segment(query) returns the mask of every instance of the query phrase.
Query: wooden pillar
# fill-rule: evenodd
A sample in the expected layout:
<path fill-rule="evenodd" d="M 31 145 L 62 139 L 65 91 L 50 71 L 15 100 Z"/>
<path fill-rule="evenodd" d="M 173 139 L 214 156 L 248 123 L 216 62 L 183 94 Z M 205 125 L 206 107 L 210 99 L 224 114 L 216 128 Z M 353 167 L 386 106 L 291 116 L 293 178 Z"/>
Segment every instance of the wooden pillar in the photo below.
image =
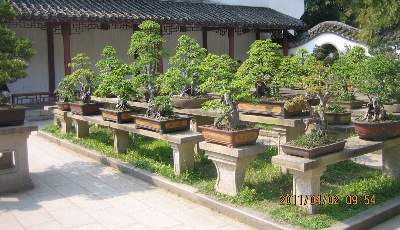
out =
<path fill-rule="evenodd" d="M 260 40 L 260 32 L 257 28 L 256 33 L 256 40 Z"/>
<path fill-rule="evenodd" d="M 54 37 L 53 30 L 54 24 L 52 23 L 47 23 L 47 39 L 48 67 L 48 71 L 49 77 L 48 81 L 49 87 L 49 92 L 52 93 L 54 92 L 55 88 L 55 69 L 54 50 Z"/>
<path fill-rule="evenodd" d="M 203 48 L 208 49 L 208 44 L 207 46 L 208 42 L 208 35 L 207 37 L 208 31 L 206 27 L 203 27 L 202 34 Z"/>
<path fill-rule="evenodd" d="M 163 58 L 160 56 L 159 58 L 158 69 L 157 69 L 159 73 L 163 73 Z M 163 36 L 162 27 L 162 25 L 160 25 L 160 35 Z M 160 42 L 160 46 L 162 45 Z"/>
<path fill-rule="evenodd" d="M 67 75 L 71 74 L 71 68 L 68 66 L 71 61 L 70 39 L 71 33 L 71 27 L 70 23 L 63 23 L 61 24 L 62 30 L 63 41 L 64 55 L 64 65 L 65 75 Z"/>
<path fill-rule="evenodd" d="M 233 60 L 234 58 L 234 47 L 235 49 L 234 40 L 234 28 L 228 28 L 228 32 L 229 44 L 229 55 Z"/>
<path fill-rule="evenodd" d="M 288 38 L 288 36 L 289 34 L 287 30 L 284 30 L 283 33 L 283 42 L 282 46 L 283 50 L 283 53 L 286 57 L 289 53 Z"/>

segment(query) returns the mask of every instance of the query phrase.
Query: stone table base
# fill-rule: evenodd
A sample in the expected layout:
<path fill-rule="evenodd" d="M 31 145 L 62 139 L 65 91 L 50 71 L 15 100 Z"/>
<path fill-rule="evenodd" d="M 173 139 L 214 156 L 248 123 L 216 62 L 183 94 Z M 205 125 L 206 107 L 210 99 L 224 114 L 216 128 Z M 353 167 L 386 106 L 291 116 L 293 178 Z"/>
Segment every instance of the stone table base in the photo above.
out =
<path fill-rule="evenodd" d="M 28 155 L 27 144 L 27 139 L 32 131 L 37 131 L 37 125 L 23 125 L 19 126 L 0 127 L 0 193 L 4 193 L 22 191 L 32 189 L 34 186 L 29 175 Z"/>
<path fill-rule="evenodd" d="M 206 154 L 210 160 L 212 160 L 216 167 L 218 176 L 217 181 L 215 188 L 219 192 L 233 196 L 237 195 L 241 188 L 243 188 L 245 171 L 249 163 L 255 159 L 258 154 L 264 152 L 267 147 L 261 144 L 249 145 L 234 148 L 230 148 L 226 146 L 221 145 L 212 143 L 200 142 L 199 145 L 200 149 L 204 149 Z"/>

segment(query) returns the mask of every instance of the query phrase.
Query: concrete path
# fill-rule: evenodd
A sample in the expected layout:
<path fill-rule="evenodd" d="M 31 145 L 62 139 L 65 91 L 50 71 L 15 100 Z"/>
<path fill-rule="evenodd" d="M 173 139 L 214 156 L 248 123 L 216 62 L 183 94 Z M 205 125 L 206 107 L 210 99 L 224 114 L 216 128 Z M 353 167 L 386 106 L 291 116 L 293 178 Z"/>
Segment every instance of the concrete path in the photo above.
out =
<path fill-rule="evenodd" d="M 35 189 L 29 191 L 4 195 L 0 195 L 0 230 L 37 229 L 43 230 L 72 229 L 83 229 L 87 230 L 96 229 L 181 229 L 217 229 L 221 230 L 254 229 L 247 225 L 197 204 L 187 200 L 128 175 L 121 173 L 116 170 L 39 137 L 34 132 L 28 140 L 29 161 L 31 176 L 35 185 Z M 373 153 L 353 160 L 359 163 L 369 165 L 375 168 L 381 168 L 380 155 Z M 400 230 L 400 215 L 371 228 L 375 230 Z M 50 121 L 36 122 L 40 129 L 46 126 Z"/>
<path fill-rule="evenodd" d="M 38 229 L 42 230 L 49 229 L 53 230 L 62 229 L 154 229 L 189 229 L 248 230 L 253 228 L 199 205 L 182 198 L 135 178 L 117 171 L 55 144 L 49 142 L 33 133 L 28 140 L 29 161 L 31 176 L 36 188 L 29 191 L 4 195 L 0 195 L 0 230 Z"/>

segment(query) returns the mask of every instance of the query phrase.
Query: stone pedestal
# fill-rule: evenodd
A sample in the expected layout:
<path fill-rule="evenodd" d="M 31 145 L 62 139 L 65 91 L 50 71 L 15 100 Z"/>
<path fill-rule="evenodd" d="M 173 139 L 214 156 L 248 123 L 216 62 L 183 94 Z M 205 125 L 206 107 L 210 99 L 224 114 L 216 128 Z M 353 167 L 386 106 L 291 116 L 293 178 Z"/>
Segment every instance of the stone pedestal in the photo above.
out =
<path fill-rule="evenodd" d="M 86 121 L 75 119 L 76 124 L 75 130 L 76 128 L 76 136 L 79 138 L 85 137 L 89 135 L 89 123 Z"/>
<path fill-rule="evenodd" d="M 249 163 L 255 159 L 258 154 L 264 152 L 267 147 L 261 144 L 249 145 L 234 148 L 230 148 L 226 146 L 221 145 L 212 143 L 200 142 L 199 147 L 204 150 L 209 159 L 213 161 L 217 169 L 217 176 L 218 174 L 217 182 L 215 187 L 217 191 L 226 194 L 233 196 L 237 195 L 237 194 L 243 186 L 244 180 L 245 171 Z"/>
<path fill-rule="evenodd" d="M 293 174 L 293 196 L 296 200 L 297 205 L 305 207 L 309 213 L 315 214 L 318 210 L 319 204 L 311 204 L 310 197 L 317 197 L 320 193 L 320 178 L 326 170 L 328 168 L 325 166 L 305 172 L 289 169 L 289 173 Z"/>
<path fill-rule="evenodd" d="M 387 147 L 382 149 L 382 166 L 383 172 L 385 176 L 390 176 L 396 178 L 397 181 L 400 181 L 400 152 L 399 145 L 394 145 L 396 146 Z"/>
<path fill-rule="evenodd" d="M 129 133 L 128 131 L 120 130 L 121 129 L 112 128 L 114 135 L 114 151 L 118 153 L 126 153 L 128 148 L 131 142 L 130 138 Z"/>
<path fill-rule="evenodd" d="M 71 118 L 67 116 L 68 112 L 69 111 L 63 111 L 56 109 L 53 110 L 54 116 L 54 123 L 61 126 L 61 132 L 63 133 L 67 133 L 72 130 L 72 120 Z"/>
<path fill-rule="evenodd" d="M 18 126 L 0 127 L 0 193 L 14 192 L 32 189 L 34 186 L 29 175 L 28 155 L 27 144 L 27 139 L 32 131 L 37 131 L 37 125 L 22 125 Z"/>
<path fill-rule="evenodd" d="M 174 171 L 174 175 L 178 175 L 185 171 L 189 170 L 193 170 L 194 166 L 194 154 L 195 154 L 194 150 L 195 144 L 198 142 L 191 142 L 178 144 L 176 143 L 168 142 L 171 147 L 173 151 Z"/>

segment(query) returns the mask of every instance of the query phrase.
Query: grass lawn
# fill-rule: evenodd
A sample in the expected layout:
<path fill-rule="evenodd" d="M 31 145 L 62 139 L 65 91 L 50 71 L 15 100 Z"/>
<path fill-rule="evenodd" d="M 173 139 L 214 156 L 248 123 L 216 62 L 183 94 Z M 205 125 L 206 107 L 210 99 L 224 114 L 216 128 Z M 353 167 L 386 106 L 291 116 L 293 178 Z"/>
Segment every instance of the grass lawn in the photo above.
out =
<path fill-rule="evenodd" d="M 267 214 L 277 221 L 296 225 L 304 229 L 319 229 L 328 227 L 334 223 L 399 195 L 400 185 L 395 179 L 383 177 L 381 170 L 375 170 L 348 160 L 330 166 L 321 178 L 321 189 L 322 195 L 339 197 L 338 205 L 331 205 L 327 204 L 320 206 L 319 214 L 311 215 L 294 205 L 280 205 L 281 195 L 290 195 L 292 188 L 292 175 L 282 175 L 277 167 L 271 163 L 271 157 L 277 154 L 277 148 L 271 147 L 264 153 L 258 155 L 257 159 L 250 164 L 245 174 L 245 186 L 238 195 L 233 197 L 221 194 L 214 190 L 217 175 L 215 167 L 211 161 L 201 152 L 195 156 L 195 167 L 193 172 L 186 172 L 178 176 L 174 175 L 172 151 L 167 142 L 137 135 L 132 136 L 132 145 L 127 154 L 116 154 L 113 149 L 113 135 L 111 130 L 90 126 L 90 136 L 85 138 L 76 138 L 74 133 L 60 134 L 60 128 L 55 125 L 51 125 L 44 130 L 60 138 L 67 139 L 74 143 L 99 151 L 109 157 L 117 158 L 133 165 L 161 175 L 174 181 L 187 184 L 197 188 L 203 193 L 212 195 L 239 205 L 246 206 Z M 361 196 L 363 200 L 357 200 L 358 205 L 347 205 L 345 201 L 355 203 L 354 194 Z M 370 204 L 364 204 L 364 196 L 369 199 Z"/>

